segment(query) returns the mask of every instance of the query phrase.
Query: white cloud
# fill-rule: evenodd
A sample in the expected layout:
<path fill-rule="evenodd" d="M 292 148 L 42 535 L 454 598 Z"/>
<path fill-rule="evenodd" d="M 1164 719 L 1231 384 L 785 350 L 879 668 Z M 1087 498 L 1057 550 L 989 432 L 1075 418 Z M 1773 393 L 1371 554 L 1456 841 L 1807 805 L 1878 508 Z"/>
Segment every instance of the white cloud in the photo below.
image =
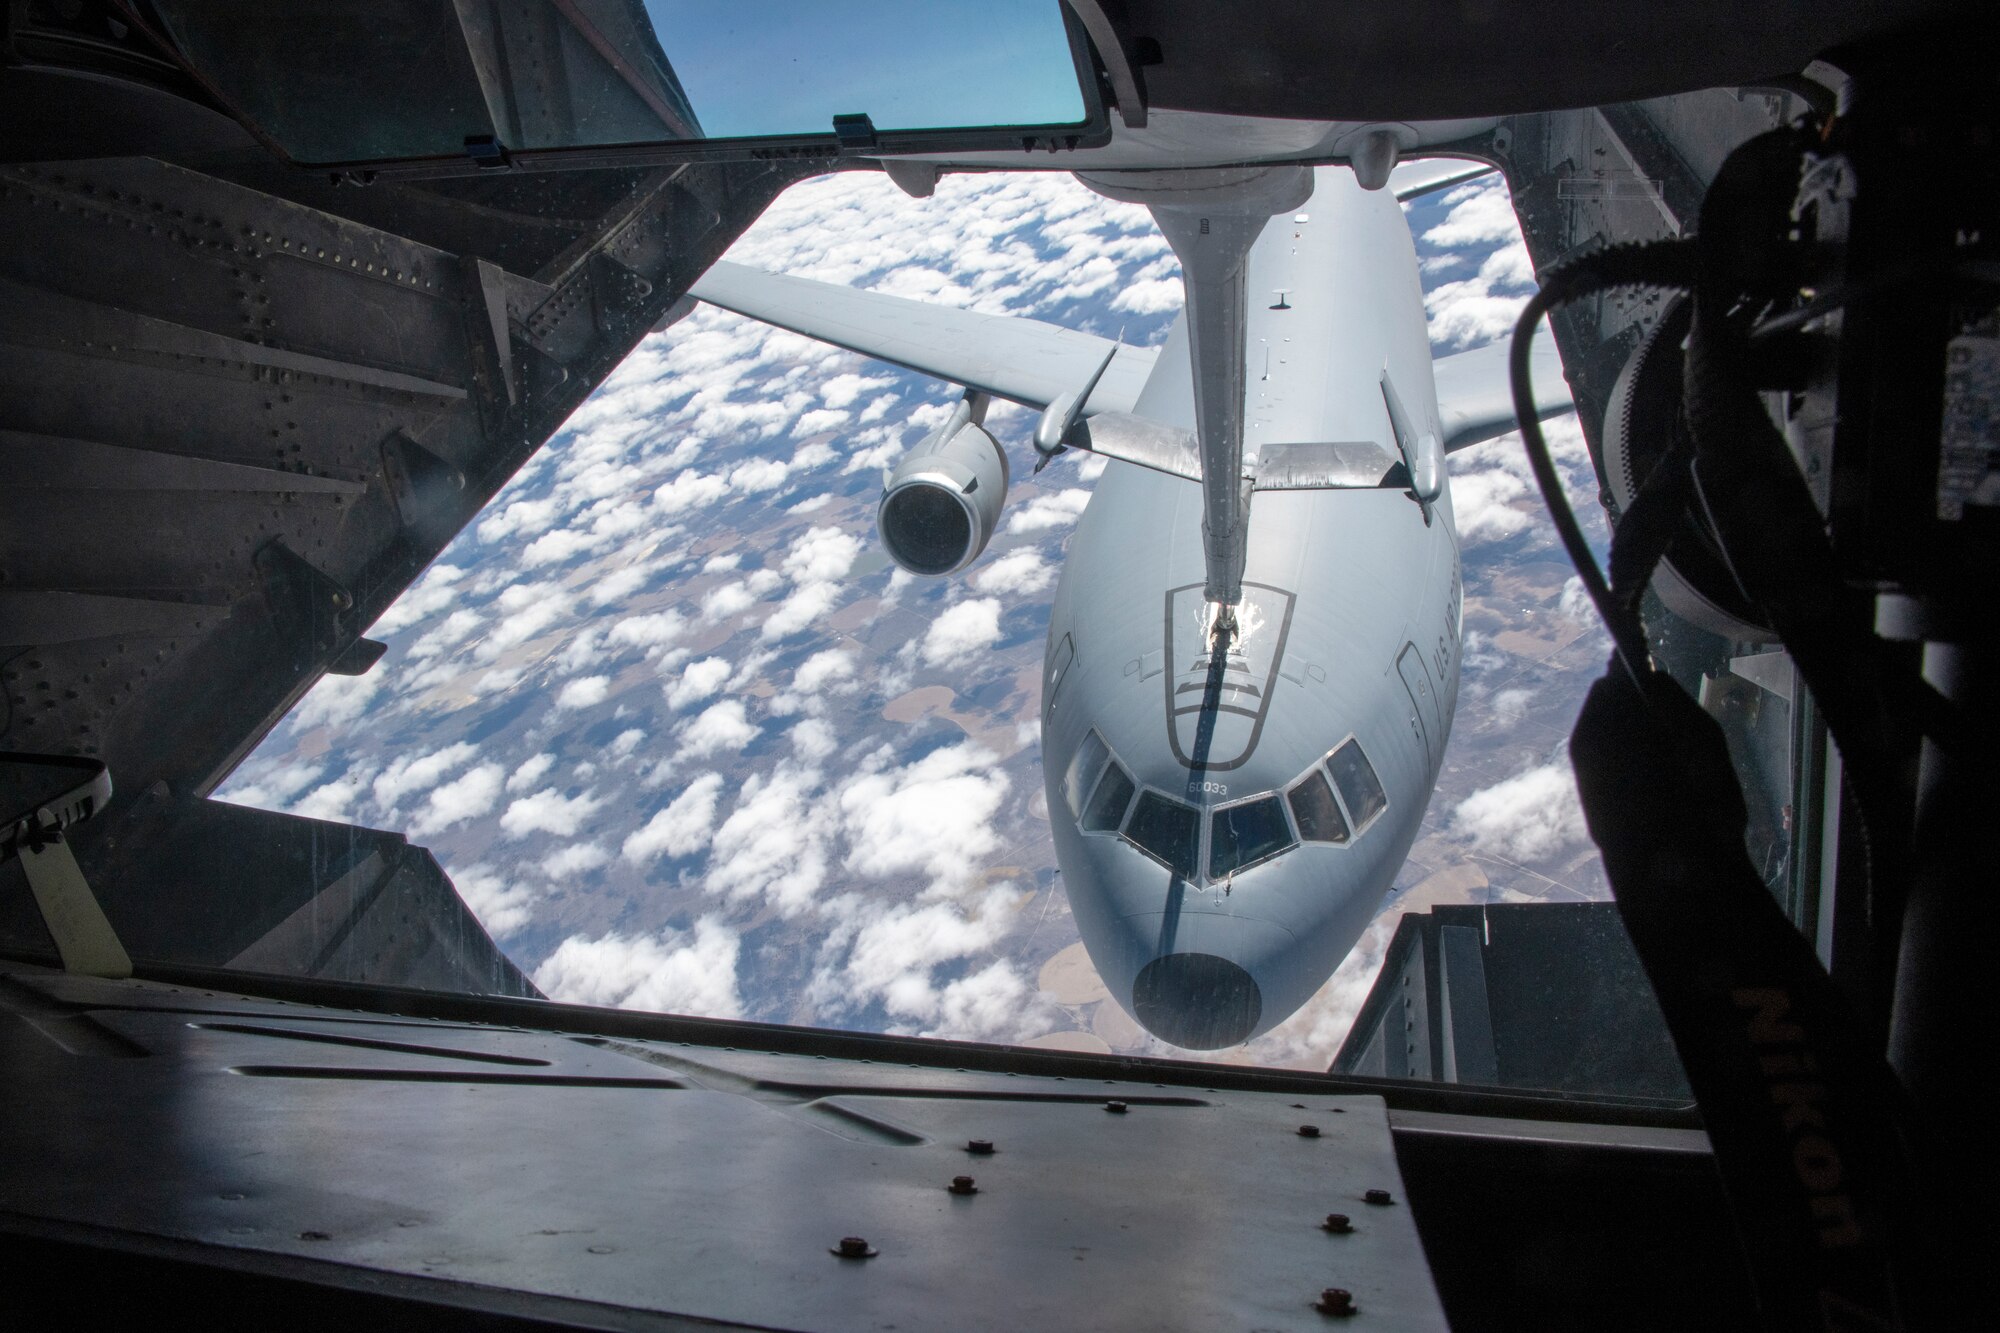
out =
<path fill-rule="evenodd" d="M 962 602 L 949 608 L 932 623 L 922 642 L 921 653 L 926 663 L 935 666 L 952 666 L 968 662 L 1000 639 L 1000 602 L 993 597 Z"/>
<path fill-rule="evenodd" d="M 667 930 L 653 936 L 607 935 L 593 940 L 578 935 L 566 939 L 534 973 L 535 984 L 553 1000 L 570 1003 L 737 1019 L 744 1013 L 735 981 L 741 941 L 738 933 L 713 916 L 705 916 L 688 932 Z"/>
<path fill-rule="evenodd" d="M 729 483 L 734 489 L 748 493 L 774 490 L 783 485 L 790 475 L 791 465 L 783 460 L 760 458 L 741 463 L 730 472 Z"/>
<path fill-rule="evenodd" d="M 824 881 L 831 818 L 817 792 L 818 773 L 781 761 L 769 774 L 753 774 L 744 785 L 738 804 L 714 834 L 705 887 L 735 900 L 764 896 L 785 916 L 795 916 L 807 906 Z"/>
<path fill-rule="evenodd" d="M 744 704 L 739 700 L 730 699 L 716 703 L 681 728 L 679 733 L 682 743 L 679 753 L 680 758 L 702 758 L 725 749 L 739 749 L 754 740 L 762 729 L 747 720 Z"/>
<path fill-rule="evenodd" d="M 451 879 L 460 896 L 474 916 L 497 942 L 516 933 L 532 920 L 534 895 L 528 887 L 508 883 L 504 877 L 485 865 L 477 865 L 452 873 Z"/>
<path fill-rule="evenodd" d="M 505 787 L 508 792 L 517 794 L 530 788 L 546 774 L 556 761 L 552 753 L 543 752 L 535 755 L 522 763 L 506 781 Z"/>
<path fill-rule="evenodd" d="M 988 593 L 1034 594 L 1046 589 L 1054 579 L 1056 571 L 1045 562 L 1034 548 L 1029 547 L 1016 550 L 991 562 L 973 576 L 972 583 L 977 591 Z"/>
<path fill-rule="evenodd" d="M 720 657 L 709 657 L 688 664 L 684 669 L 679 680 L 666 687 L 665 694 L 669 706 L 677 710 L 714 695 L 729 677 L 733 668 L 727 659 Z"/>
<path fill-rule="evenodd" d="M 291 798 L 310 785 L 324 772 L 324 765 L 312 763 L 286 763 L 262 766 L 255 776 L 240 784 L 233 782 L 218 794 L 219 798 L 233 804 L 269 810 L 284 810 Z"/>
<path fill-rule="evenodd" d="M 731 486 L 728 479 L 691 470 L 681 474 L 654 491 L 654 503 L 663 513 L 675 514 L 692 509 L 704 509 L 711 506 L 729 493 Z"/>
<path fill-rule="evenodd" d="M 554 788 L 546 788 L 530 796 L 514 800 L 500 818 L 500 828 L 510 837 L 521 838 L 535 832 L 544 832 L 563 837 L 573 836 L 585 821 L 604 804 L 590 792 L 567 798 Z"/>
<path fill-rule="evenodd" d="M 409 648 L 409 658 L 421 660 L 443 655 L 469 638 L 484 624 L 484 618 L 478 611 L 462 609 L 453 612 L 438 625 L 420 638 Z"/>
<path fill-rule="evenodd" d="M 413 836 L 427 836 L 489 813 L 495 806 L 502 790 L 505 769 L 497 763 L 488 763 L 471 769 L 457 779 L 434 788 L 430 793 L 427 802 L 410 822 L 409 831 Z"/>
<path fill-rule="evenodd" d="M 705 773 L 695 779 L 666 806 L 655 812 L 647 824 L 627 837 L 621 848 L 622 858 L 635 865 L 645 864 L 663 854 L 672 857 L 688 856 L 705 847 L 714 822 L 723 780 L 718 773 Z"/>
<path fill-rule="evenodd" d="M 1455 471 L 1450 476 L 1452 503 L 1458 533 L 1463 544 L 1472 547 L 1512 537 L 1528 528 L 1531 520 L 1528 512 L 1514 503 L 1528 496 L 1528 484 L 1512 472 L 1494 469 L 1473 472 Z"/>
<path fill-rule="evenodd" d="M 289 722 L 294 732 L 304 732 L 323 726 L 338 729 L 353 723 L 369 710 L 382 685 L 382 677 L 373 673 L 359 677 L 331 675 L 324 676 L 291 712 Z"/>
<path fill-rule="evenodd" d="M 992 755 L 967 742 L 935 751 L 909 766 L 854 778 L 839 791 L 839 806 L 851 843 L 846 865 L 861 873 L 880 877 L 919 872 L 928 877 L 932 891 L 950 890 L 970 881 L 999 843 L 990 823 L 1010 785 Z"/>
<path fill-rule="evenodd" d="M 794 670 L 793 688 L 798 694 L 809 695 L 837 689 L 841 683 L 852 680 L 856 672 L 852 655 L 838 647 L 812 654 Z"/>
<path fill-rule="evenodd" d="M 504 616 L 479 645 L 477 656 L 486 661 L 495 660 L 507 651 L 538 636 L 568 614 L 570 609 L 569 597 L 558 584 L 551 582 L 515 583 L 503 588 L 493 603 Z"/>
<path fill-rule="evenodd" d="M 845 577 L 860 553 L 861 543 L 858 538 L 837 528 L 817 526 L 809 529 L 794 541 L 782 564 L 783 572 L 795 581 L 829 581 Z"/>
<path fill-rule="evenodd" d="M 736 615 L 750 607 L 757 600 L 746 581 L 739 580 L 723 584 L 713 589 L 704 596 L 701 603 L 701 612 L 704 619 L 713 622 L 724 620 Z"/>
<path fill-rule="evenodd" d="M 560 882 L 594 870 L 608 863 L 611 855 L 596 843 L 583 842 L 568 845 L 547 856 L 542 863 L 543 872 L 552 880 Z"/>
<path fill-rule="evenodd" d="M 867 376 L 851 373 L 842 373 L 829 378 L 820 388 L 820 398 L 832 408 L 848 408 L 862 395 L 894 386 L 897 382 L 894 378 L 883 376 Z"/>
<path fill-rule="evenodd" d="M 318 787 L 293 803 L 290 812 L 304 817 L 345 822 L 351 822 L 357 818 L 356 804 L 366 783 L 360 776 L 349 775 Z M 234 800 L 239 798 L 227 793 L 218 793 L 219 799 Z"/>
<path fill-rule="evenodd" d="M 433 566 L 386 611 L 374 623 L 370 632 L 380 637 L 395 634 L 453 603 L 461 595 L 454 586 L 464 575 L 465 569 L 446 563 L 440 563 Z"/>
<path fill-rule="evenodd" d="M 667 610 L 659 612 L 622 618 L 613 625 L 606 636 L 609 643 L 617 646 L 644 649 L 650 651 L 665 647 L 679 637 L 686 629 L 686 619 L 676 611 Z"/>
<path fill-rule="evenodd" d="M 808 582 L 798 586 L 765 621 L 760 630 L 760 637 L 766 642 L 775 642 L 813 627 L 832 607 L 838 596 L 838 586 L 829 582 Z"/>
<path fill-rule="evenodd" d="M 808 717 L 794 725 L 788 734 L 795 751 L 802 760 L 808 763 L 816 763 L 830 756 L 838 746 L 831 725 L 821 718 Z"/>
<path fill-rule="evenodd" d="M 1474 793 L 1454 808 L 1450 833 L 1470 840 L 1475 848 L 1519 862 L 1540 861 L 1586 842 L 1588 836 L 1571 769 L 1564 763 L 1551 763 L 1529 769 Z"/>
<path fill-rule="evenodd" d="M 558 710 L 577 710 L 592 707 L 603 702 L 609 695 L 610 677 L 602 675 L 593 675 L 572 680 L 566 683 L 558 694 L 555 703 Z"/>
<path fill-rule="evenodd" d="M 376 806 L 385 814 L 392 812 L 405 796 L 430 789 L 448 773 L 470 761 L 477 752 L 477 747 L 466 743 L 457 743 L 414 758 L 397 758 L 372 782 L 372 793 Z"/>
<path fill-rule="evenodd" d="M 1006 526 L 1006 532 L 1017 534 L 1041 532 L 1073 524 L 1089 502 L 1091 491 L 1080 488 L 1068 488 L 1057 492 L 1038 496 L 1012 513 Z"/>

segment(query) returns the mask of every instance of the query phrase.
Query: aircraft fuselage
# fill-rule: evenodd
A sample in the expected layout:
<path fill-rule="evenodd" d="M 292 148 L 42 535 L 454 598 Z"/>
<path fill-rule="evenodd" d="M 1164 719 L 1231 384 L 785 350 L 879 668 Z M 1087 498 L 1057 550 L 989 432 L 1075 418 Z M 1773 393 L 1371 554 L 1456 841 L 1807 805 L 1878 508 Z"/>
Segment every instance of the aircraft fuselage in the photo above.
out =
<path fill-rule="evenodd" d="M 1459 553 L 1448 489 L 1426 508 L 1399 489 L 1260 491 L 1252 497 L 1238 629 L 1217 661 L 1204 585 L 1201 488 L 1183 479 L 1110 461 L 1074 534 L 1053 607 L 1043 682 L 1043 766 L 1057 854 L 1082 940 L 1110 993 L 1150 1031 L 1176 1045 L 1209 1050 L 1249 1040 L 1295 1012 L 1326 981 L 1366 928 L 1414 842 L 1440 766 L 1457 693 L 1460 659 Z M 1247 257 L 1245 461 L 1270 444 L 1369 441 L 1397 454 L 1383 379 L 1420 429 L 1438 429 L 1431 356 L 1414 248 L 1401 209 L 1388 191 L 1363 192 L 1345 168 L 1320 168 L 1305 208 L 1273 217 Z M 1176 322 L 1134 413 L 1191 430 L 1195 419 L 1186 329 Z"/>

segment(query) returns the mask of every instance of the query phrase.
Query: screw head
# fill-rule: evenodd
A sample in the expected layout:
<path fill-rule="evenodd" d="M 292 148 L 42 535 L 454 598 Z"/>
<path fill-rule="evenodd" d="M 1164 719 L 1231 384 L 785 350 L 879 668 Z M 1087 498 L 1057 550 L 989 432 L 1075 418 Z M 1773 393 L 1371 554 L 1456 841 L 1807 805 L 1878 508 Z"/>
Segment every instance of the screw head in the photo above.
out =
<path fill-rule="evenodd" d="M 1344 1317 L 1354 1315 L 1358 1309 L 1354 1302 L 1351 1291 L 1339 1288 L 1328 1288 L 1323 1290 L 1320 1300 L 1313 1307 L 1324 1315 Z"/>
<path fill-rule="evenodd" d="M 1299 1126 L 1296 1132 L 1299 1137 L 1310 1139 L 1320 1137 L 1321 1131 L 1318 1126 L 1310 1124 L 1304 1124 Z"/>
<path fill-rule="evenodd" d="M 1127 1103 L 1121 1100 L 1109 1100 L 1104 1104 L 1104 1108 L 1108 1113 L 1121 1114 L 1127 1113 L 1128 1108 Z"/>
<path fill-rule="evenodd" d="M 981 1139 L 974 1139 L 967 1142 L 964 1150 L 973 1155 L 991 1155 L 995 1150 L 994 1144 L 990 1141 Z"/>
<path fill-rule="evenodd" d="M 845 1259 L 863 1259 L 875 1256 L 880 1252 L 863 1237 L 850 1236 L 841 1238 L 838 1243 L 830 1252 L 838 1257 Z"/>
<path fill-rule="evenodd" d="M 948 1192 L 954 1195 L 965 1196 L 976 1194 L 978 1190 L 973 1177 L 964 1175 L 954 1176 L 948 1188 Z"/>
<path fill-rule="evenodd" d="M 1383 1206 L 1393 1204 L 1394 1200 L 1389 1190 L 1378 1188 L 1371 1188 L 1366 1191 L 1363 1197 L 1365 1202 L 1372 1205 Z"/>
<path fill-rule="evenodd" d="M 1348 1215 L 1339 1213 L 1329 1213 L 1322 1224 L 1322 1229 L 1331 1233 L 1342 1234 L 1353 1232 L 1353 1225 Z"/>

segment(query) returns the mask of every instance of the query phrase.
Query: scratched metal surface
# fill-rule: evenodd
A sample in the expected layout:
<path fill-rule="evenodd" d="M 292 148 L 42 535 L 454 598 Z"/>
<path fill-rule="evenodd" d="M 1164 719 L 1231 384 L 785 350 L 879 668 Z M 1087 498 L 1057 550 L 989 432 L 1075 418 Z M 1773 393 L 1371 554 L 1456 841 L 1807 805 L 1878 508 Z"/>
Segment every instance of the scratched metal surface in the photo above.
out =
<path fill-rule="evenodd" d="M 22 969 L 0 982 L 0 1064 L 11 1092 L 0 1104 L 0 1211 L 14 1227 L 35 1218 L 223 1249 L 239 1263 L 305 1259 L 391 1274 L 752 1325 L 788 1328 L 1445 1328 L 1376 1097 L 1319 1098 L 971 1072 L 393 1018 Z M 1331 1320 L 1312 1305 L 1329 1285 L 1352 1291 L 1358 1316 Z M 829 1252 L 844 1235 L 866 1237 L 876 1256 L 846 1261 Z M 1320 1228 L 1330 1211 L 1353 1218 L 1348 1235 Z M 957 1175 L 975 1177 L 975 1195 L 946 1192 Z M 1366 1190 L 1386 1188 L 1397 1202 L 1369 1205 Z M 975 1137 L 996 1145 L 990 1156 L 965 1151 Z"/>

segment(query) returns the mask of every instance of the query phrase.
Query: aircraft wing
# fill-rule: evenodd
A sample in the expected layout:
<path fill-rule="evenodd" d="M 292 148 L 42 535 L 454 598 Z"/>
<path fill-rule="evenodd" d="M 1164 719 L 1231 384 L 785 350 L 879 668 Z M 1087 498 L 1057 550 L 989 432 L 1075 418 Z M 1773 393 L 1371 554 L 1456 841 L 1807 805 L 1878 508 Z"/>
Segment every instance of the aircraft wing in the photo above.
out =
<path fill-rule="evenodd" d="M 1157 356 L 1156 349 L 1122 346 L 1101 338 L 1030 319 L 973 312 L 796 277 L 772 274 L 720 260 L 691 289 L 692 295 L 715 306 L 873 358 L 1037 409 L 1084 386 L 1113 350 L 1117 350 L 1089 398 L 1086 414 L 1132 411 Z"/>
<path fill-rule="evenodd" d="M 1503 435 L 1517 427 L 1508 371 L 1509 339 L 1503 339 L 1479 348 L 1434 359 L 1433 368 L 1443 445 L 1447 453 Z M 1552 338 L 1538 337 L 1532 353 L 1532 373 L 1538 419 L 1545 419 L 1574 409 L 1569 390 Z"/>
<path fill-rule="evenodd" d="M 1387 185 L 1399 202 L 1404 202 L 1484 176 L 1498 170 L 1489 163 L 1464 159 L 1446 158 L 1424 158 L 1401 163 L 1393 168 Z"/>

